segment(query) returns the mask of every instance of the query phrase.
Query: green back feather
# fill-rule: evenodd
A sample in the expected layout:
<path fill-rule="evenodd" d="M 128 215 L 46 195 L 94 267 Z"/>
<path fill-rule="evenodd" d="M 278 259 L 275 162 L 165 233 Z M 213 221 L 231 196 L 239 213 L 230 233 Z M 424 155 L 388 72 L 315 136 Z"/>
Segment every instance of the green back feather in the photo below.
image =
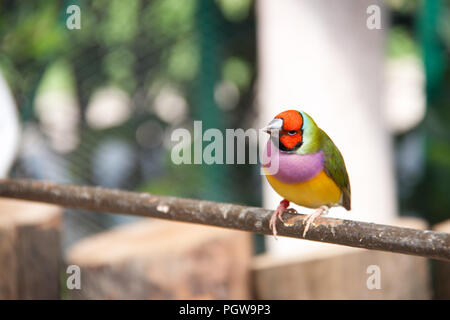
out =
<path fill-rule="evenodd" d="M 321 133 L 321 148 L 324 153 L 325 157 L 325 162 L 324 167 L 325 171 L 330 178 L 336 183 L 343 193 L 342 204 L 347 210 L 351 210 L 351 192 L 349 179 L 344 160 L 340 152 L 333 142 L 329 137 L 323 130 L 319 129 Z"/>
<path fill-rule="evenodd" d="M 351 207 L 351 193 L 350 184 L 344 160 L 340 152 L 328 135 L 321 129 L 320 129 L 311 117 L 307 113 L 300 111 L 303 117 L 303 145 L 296 152 L 300 154 L 309 154 L 317 152 L 321 150 L 324 152 L 325 158 L 324 168 L 326 173 L 337 185 L 343 193 L 342 204 L 349 211 Z"/>

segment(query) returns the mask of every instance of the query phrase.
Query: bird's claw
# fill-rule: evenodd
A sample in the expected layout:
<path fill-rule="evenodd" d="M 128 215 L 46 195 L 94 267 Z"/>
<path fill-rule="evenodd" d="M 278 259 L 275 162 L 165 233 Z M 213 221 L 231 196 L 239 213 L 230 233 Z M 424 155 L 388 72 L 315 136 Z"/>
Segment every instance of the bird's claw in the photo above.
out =
<path fill-rule="evenodd" d="M 328 212 L 328 207 L 321 207 L 314 212 L 306 216 L 304 223 L 306 224 L 303 233 L 303 238 L 305 237 L 308 230 L 309 230 L 310 226 L 314 221 L 315 219 L 324 214 L 327 214 Z"/>
<path fill-rule="evenodd" d="M 278 218 L 283 224 L 285 223 L 283 219 L 282 218 L 283 213 L 286 212 L 292 213 L 294 210 L 296 213 L 295 209 L 289 208 L 289 201 L 285 200 L 282 200 L 276 210 L 273 214 L 269 222 L 269 228 L 271 229 L 275 239 L 277 239 L 277 235 L 276 224 Z"/>
<path fill-rule="evenodd" d="M 285 223 L 281 216 L 285 213 L 295 214 L 299 213 L 293 208 L 288 208 L 289 204 L 288 200 L 283 200 L 277 208 L 271 217 L 269 223 L 269 227 L 272 231 L 274 238 L 277 239 L 277 234 L 276 223 L 278 218 L 283 224 Z M 328 213 L 328 206 L 323 206 L 318 209 L 312 213 L 306 216 L 304 220 L 305 227 L 303 233 L 303 237 L 305 237 L 312 223 L 320 216 Z"/>
<path fill-rule="evenodd" d="M 307 231 L 308 231 L 310 226 L 312 222 L 315 218 L 315 216 L 313 219 L 312 214 L 310 215 L 308 215 L 305 219 L 305 225 L 306 223 L 303 233 L 303 239 L 306 235 Z"/>
<path fill-rule="evenodd" d="M 273 235 L 276 240 L 277 238 L 276 221 L 278 215 L 275 213 L 274 213 L 271 218 L 269 222 L 269 228 L 272 229 Z"/>
<path fill-rule="evenodd" d="M 280 202 L 280 203 L 270 219 L 269 224 L 269 228 L 273 230 L 272 231 L 274 238 L 277 239 L 277 229 L 276 225 L 277 223 L 277 219 L 279 219 L 284 225 L 284 221 L 282 217 L 282 216 L 285 211 L 291 209 L 288 209 L 289 205 L 289 201 L 285 200 L 284 200 Z"/>

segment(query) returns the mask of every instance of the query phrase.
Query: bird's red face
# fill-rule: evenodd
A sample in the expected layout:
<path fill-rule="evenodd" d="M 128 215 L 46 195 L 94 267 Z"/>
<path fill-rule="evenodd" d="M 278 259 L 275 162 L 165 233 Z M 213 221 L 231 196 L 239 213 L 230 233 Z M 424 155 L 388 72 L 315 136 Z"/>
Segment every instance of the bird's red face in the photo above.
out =
<path fill-rule="evenodd" d="M 273 131 L 279 131 L 279 146 L 280 150 L 285 151 L 293 151 L 297 149 L 302 145 L 303 141 L 303 133 L 302 129 L 303 123 L 303 117 L 301 113 L 295 110 L 287 110 L 279 114 L 271 121 L 267 127 L 266 132 L 272 135 Z"/>

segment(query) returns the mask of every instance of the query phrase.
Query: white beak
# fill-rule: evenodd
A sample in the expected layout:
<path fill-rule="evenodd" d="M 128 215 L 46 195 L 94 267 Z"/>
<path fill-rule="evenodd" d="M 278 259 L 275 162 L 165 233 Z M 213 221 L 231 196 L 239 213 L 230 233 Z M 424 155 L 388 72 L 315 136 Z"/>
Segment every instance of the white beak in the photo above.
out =
<path fill-rule="evenodd" d="M 272 131 L 278 131 L 282 129 L 283 125 L 283 120 L 278 118 L 275 118 L 264 128 L 263 129 L 264 132 L 271 134 Z"/>

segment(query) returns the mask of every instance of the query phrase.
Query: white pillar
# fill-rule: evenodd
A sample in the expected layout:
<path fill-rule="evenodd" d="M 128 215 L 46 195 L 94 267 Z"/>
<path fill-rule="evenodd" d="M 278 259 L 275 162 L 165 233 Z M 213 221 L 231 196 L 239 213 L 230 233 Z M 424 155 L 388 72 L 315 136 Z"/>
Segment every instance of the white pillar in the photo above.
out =
<path fill-rule="evenodd" d="M 16 107 L 16 105 L 10 90 L 1 72 L 0 73 L 0 148 L 1 152 L 0 161 L 0 178 L 6 177 L 16 155 L 19 144 L 19 122 Z"/>
<path fill-rule="evenodd" d="M 259 0 L 257 4 L 259 70 L 259 125 L 263 126 L 278 113 L 287 109 L 301 109 L 310 114 L 320 127 L 326 131 L 342 152 L 347 166 L 352 190 L 352 212 L 341 208 L 332 208 L 329 216 L 376 222 L 385 222 L 396 216 L 396 209 L 391 142 L 382 114 L 381 104 L 382 100 L 385 32 L 387 27 L 382 1 L 368 0 Z M 323 247 L 328 245 L 290 239 L 281 239 L 274 241 L 272 237 L 267 237 L 269 252 L 280 254 L 293 254 Z M 371 14 L 366 9 L 374 4 L 381 8 L 381 29 L 369 30 L 366 23 Z M 281 199 L 264 179 L 264 207 L 275 209 Z M 297 208 L 300 212 L 310 213 L 309 209 Z"/>

